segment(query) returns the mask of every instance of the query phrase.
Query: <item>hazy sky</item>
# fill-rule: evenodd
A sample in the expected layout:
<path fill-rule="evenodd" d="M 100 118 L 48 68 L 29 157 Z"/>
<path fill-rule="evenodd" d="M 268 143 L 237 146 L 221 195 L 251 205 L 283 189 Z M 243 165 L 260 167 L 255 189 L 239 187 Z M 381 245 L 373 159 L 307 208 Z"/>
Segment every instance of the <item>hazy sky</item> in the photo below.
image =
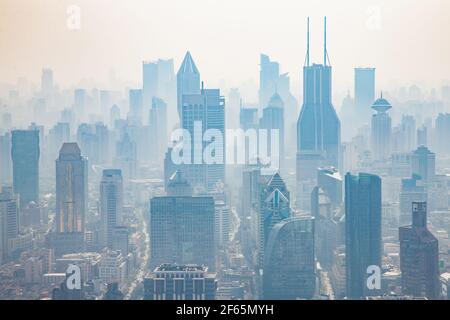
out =
<path fill-rule="evenodd" d="M 333 80 L 336 90 L 353 89 L 353 68 L 357 66 L 373 66 L 377 68 L 377 89 L 395 84 L 410 84 L 415 82 L 428 86 L 441 85 L 444 79 L 450 79 L 450 0 L 312 0 L 308 1 L 292 0 L 34 0 L 0 0 L 0 82 L 15 82 L 18 77 L 26 77 L 37 82 L 44 66 L 53 68 L 56 82 L 63 86 L 72 85 L 84 78 L 94 78 L 107 87 L 110 69 L 114 68 L 117 78 L 141 84 L 141 61 L 160 58 L 174 58 L 177 70 L 186 50 L 190 50 L 207 86 L 216 86 L 223 79 L 228 87 L 238 86 L 252 78 L 257 82 L 259 53 L 266 53 L 281 64 L 282 71 L 291 73 L 293 91 L 298 95 L 299 77 L 305 56 L 306 17 L 311 16 L 311 47 L 312 61 L 322 62 L 322 16 L 328 16 L 328 51 L 334 70 Z M 70 5 L 77 5 L 81 10 L 80 30 L 70 30 L 67 25 L 69 17 L 67 10 Z"/>

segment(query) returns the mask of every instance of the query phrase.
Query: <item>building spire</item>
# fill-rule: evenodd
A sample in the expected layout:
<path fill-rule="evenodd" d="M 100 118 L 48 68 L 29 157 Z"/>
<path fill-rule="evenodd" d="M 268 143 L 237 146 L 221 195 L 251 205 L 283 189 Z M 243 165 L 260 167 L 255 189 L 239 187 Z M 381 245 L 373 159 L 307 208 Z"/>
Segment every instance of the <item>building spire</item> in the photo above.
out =
<path fill-rule="evenodd" d="M 310 19 L 308 16 L 307 21 L 307 50 L 305 62 L 305 64 L 308 68 L 310 65 Z"/>
<path fill-rule="evenodd" d="M 324 66 L 328 65 L 327 64 L 327 19 L 325 15 L 324 20 Z"/>

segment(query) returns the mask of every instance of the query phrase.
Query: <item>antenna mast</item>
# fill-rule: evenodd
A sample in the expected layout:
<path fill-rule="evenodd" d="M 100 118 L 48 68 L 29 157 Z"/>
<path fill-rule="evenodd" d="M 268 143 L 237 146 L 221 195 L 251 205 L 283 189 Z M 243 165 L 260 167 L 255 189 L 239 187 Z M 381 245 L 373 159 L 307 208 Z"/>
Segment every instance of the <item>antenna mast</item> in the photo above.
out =
<path fill-rule="evenodd" d="M 327 19 L 325 15 L 324 20 L 324 66 L 328 65 L 327 64 Z"/>
<path fill-rule="evenodd" d="M 308 16 L 307 21 L 307 48 L 306 59 L 306 63 L 305 63 L 308 68 L 310 65 L 310 21 Z"/>

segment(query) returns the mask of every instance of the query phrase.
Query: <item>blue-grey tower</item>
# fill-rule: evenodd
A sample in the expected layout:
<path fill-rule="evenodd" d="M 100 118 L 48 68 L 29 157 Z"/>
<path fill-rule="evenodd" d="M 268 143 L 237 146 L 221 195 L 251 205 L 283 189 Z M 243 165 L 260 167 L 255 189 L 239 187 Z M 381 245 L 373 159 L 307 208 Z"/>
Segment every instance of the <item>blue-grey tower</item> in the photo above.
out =
<path fill-rule="evenodd" d="M 307 198 L 309 203 L 310 190 L 306 190 L 302 185 L 302 181 L 311 180 L 315 181 L 316 177 L 317 168 L 324 165 L 339 168 L 340 132 L 340 122 L 331 100 L 332 92 L 332 68 L 329 64 L 329 60 L 326 43 L 326 17 L 324 21 L 324 43 L 323 64 L 316 64 L 310 65 L 309 34 L 309 17 L 308 20 L 307 43 L 307 51 L 305 65 L 303 69 L 303 103 L 297 124 L 297 192 L 302 189 L 309 194 Z M 302 197 L 298 195 L 297 200 Z"/>
<path fill-rule="evenodd" d="M 345 177 L 345 244 L 346 252 L 346 294 L 348 299 L 359 299 L 369 295 L 375 295 L 380 293 L 375 290 L 371 291 L 367 285 L 368 269 L 369 266 L 377 266 L 381 269 L 381 253 L 382 249 L 381 230 L 381 181 L 380 177 L 371 174 L 361 173 L 357 176 L 347 173 Z"/>

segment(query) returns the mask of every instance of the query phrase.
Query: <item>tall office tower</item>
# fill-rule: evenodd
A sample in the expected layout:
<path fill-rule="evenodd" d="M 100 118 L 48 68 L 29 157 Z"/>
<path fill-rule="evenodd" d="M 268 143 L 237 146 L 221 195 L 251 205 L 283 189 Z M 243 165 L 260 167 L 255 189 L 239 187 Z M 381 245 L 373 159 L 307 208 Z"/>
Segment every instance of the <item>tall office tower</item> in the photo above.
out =
<path fill-rule="evenodd" d="M 249 128 L 254 129 L 258 128 L 258 108 L 248 107 L 243 107 L 243 105 L 240 109 L 240 128 L 244 130 L 251 129 Z"/>
<path fill-rule="evenodd" d="M 345 179 L 345 215 L 346 261 L 346 294 L 349 299 L 359 299 L 363 297 L 372 295 L 377 293 L 371 291 L 366 284 L 368 275 L 367 270 L 369 266 L 377 266 L 381 269 L 381 255 L 382 251 L 381 228 L 381 180 L 379 176 L 364 173 L 360 173 L 359 176 L 354 176 L 347 172 Z"/>
<path fill-rule="evenodd" d="M 129 92 L 129 112 L 128 116 L 129 120 L 130 121 L 135 124 L 142 124 L 144 123 L 143 118 L 144 114 L 143 101 L 143 94 L 142 90 L 138 89 L 130 89 Z M 147 109 L 149 108 L 148 106 Z"/>
<path fill-rule="evenodd" d="M 152 107 L 149 114 L 149 124 L 151 132 L 151 136 L 153 141 L 154 146 L 152 154 L 153 159 L 157 164 L 161 166 L 164 158 L 164 153 L 168 146 L 167 118 L 167 104 L 161 99 L 154 97 L 152 100 Z"/>
<path fill-rule="evenodd" d="M 56 158 L 61 147 L 64 142 L 68 142 L 71 140 L 70 131 L 70 124 L 63 122 L 59 122 L 53 126 L 50 130 L 47 139 L 47 155 L 44 155 L 46 159 L 50 158 L 53 162 L 55 158 Z"/>
<path fill-rule="evenodd" d="M 114 165 L 121 169 L 124 182 L 128 184 L 130 179 L 134 179 L 136 177 L 137 165 L 137 154 L 136 143 L 130 139 L 129 135 L 125 132 L 121 138 L 116 144 L 116 156 L 114 160 Z"/>
<path fill-rule="evenodd" d="M 6 133 L 0 136 L 0 185 L 11 184 L 12 182 L 12 172 L 11 147 L 11 133 Z"/>
<path fill-rule="evenodd" d="M 402 293 L 406 295 L 411 295 L 415 297 L 425 297 L 429 299 L 438 299 L 440 291 L 439 274 L 439 267 L 438 262 L 439 258 L 438 241 L 436 237 L 427 229 L 427 209 L 426 202 L 413 202 L 412 207 L 412 225 L 399 227 L 400 253 L 400 266 L 402 277 Z"/>
<path fill-rule="evenodd" d="M 413 202 L 427 202 L 427 192 L 422 180 L 418 175 L 414 175 L 410 178 L 406 179 L 402 179 L 401 189 L 400 194 L 400 207 L 399 226 L 411 225 L 411 208 Z"/>
<path fill-rule="evenodd" d="M 360 123 L 370 123 L 371 113 L 370 107 L 375 99 L 375 68 L 354 68 L 354 82 L 355 104 L 355 108 L 356 108 L 354 116 L 356 116 L 354 120 Z"/>
<path fill-rule="evenodd" d="M 64 143 L 60 150 L 59 157 L 56 161 L 56 216 L 55 220 L 56 228 L 56 233 L 54 241 L 54 245 L 56 254 L 60 253 L 77 252 L 82 251 L 84 245 L 85 217 L 87 213 L 88 172 L 87 159 L 81 156 L 81 151 L 77 143 Z"/>
<path fill-rule="evenodd" d="M 111 163 L 110 140 L 110 131 L 109 131 L 107 126 L 101 122 L 99 122 L 95 124 L 95 135 L 97 140 L 98 148 L 98 162 L 101 164 L 107 164 Z"/>
<path fill-rule="evenodd" d="M 426 126 L 422 126 L 417 129 L 417 146 L 422 146 L 420 145 L 427 146 L 428 146 L 427 129 L 427 127 Z"/>
<path fill-rule="evenodd" d="M 436 159 L 435 153 L 432 153 L 427 147 L 423 146 L 419 146 L 411 155 L 411 161 L 412 173 L 420 176 L 424 183 L 428 184 L 433 182 L 435 178 L 435 157 Z"/>
<path fill-rule="evenodd" d="M 275 224 L 289 217 L 290 217 L 290 194 L 284 182 L 278 173 L 275 173 L 269 180 L 261 191 L 260 193 L 259 208 L 258 229 L 259 227 L 258 234 L 259 234 L 258 241 L 259 261 L 260 267 L 263 267 L 265 251 L 270 233 Z"/>
<path fill-rule="evenodd" d="M 239 126 L 244 132 L 249 129 L 254 130 L 258 130 L 259 125 L 258 112 L 258 108 L 250 107 L 245 107 L 241 106 L 240 111 L 239 118 L 240 116 L 239 122 Z M 255 161 L 257 157 L 257 149 L 255 154 L 255 150 L 251 151 L 250 146 L 250 137 L 245 136 L 245 156 L 244 163 L 247 164 L 253 163 L 250 161 Z"/>
<path fill-rule="evenodd" d="M 18 237 L 19 231 L 19 206 L 17 196 L 13 191 L 11 187 L 2 186 L 0 194 L 0 266 L 9 255 L 9 244 L 10 240 Z"/>
<path fill-rule="evenodd" d="M 213 197 L 169 196 L 164 197 L 155 197 L 150 200 L 150 238 L 151 250 L 150 265 L 152 269 L 162 263 L 193 264 L 204 264 L 211 270 L 215 270 L 216 256 L 215 252 L 214 233 L 215 214 L 214 201 Z"/>
<path fill-rule="evenodd" d="M 190 183 L 194 189 L 202 189 L 207 192 L 213 191 L 219 181 L 225 182 L 225 102 L 218 89 L 202 89 L 201 94 L 183 95 L 182 113 L 181 120 L 181 127 L 189 132 L 191 137 L 191 149 L 190 158 L 191 164 L 182 164 L 181 169 L 185 177 Z M 222 136 L 222 146 L 219 139 L 213 140 L 217 137 L 210 137 L 210 142 L 201 141 L 201 138 L 209 128 Z M 209 154 L 206 148 L 212 141 L 214 140 L 215 150 L 212 156 L 215 159 L 204 159 L 202 153 Z M 217 163 L 213 163 L 216 158 Z"/>
<path fill-rule="evenodd" d="M 53 80 L 53 72 L 52 70 L 48 68 L 44 68 L 42 71 L 41 78 L 41 92 L 45 98 L 50 96 L 52 92 L 54 87 Z"/>
<path fill-rule="evenodd" d="M 191 196 L 193 195 L 193 191 L 191 186 L 187 180 L 183 177 L 181 172 L 180 170 L 176 170 L 172 175 L 169 180 L 167 186 L 167 196 Z"/>
<path fill-rule="evenodd" d="M 189 51 L 188 51 L 185 56 L 179 70 L 177 74 L 177 105 L 179 117 L 181 122 L 182 115 L 183 95 L 193 95 L 200 94 L 200 74 L 197 68 Z"/>
<path fill-rule="evenodd" d="M 102 224 L 102 244 L 112 249 L 114 229 L 121 224 L 123 203 L 123 184 L 121 170 L 117 169 L 104 169 L 100 187 L 100 212 Z"/>
<path fill-rule="evenodd" d="M 109 119 L 108 114 L 109 116 L 109 111 L 112 105 L 112 95 L 110 91 L 108 90 L 100 90 L 99 96 L 100 102 L 100 111 L 102 116 L 102 120 L 106 123 L 108 123 Z"/>
<path fill-rule="evenodd" d="M 410 152 L 416 148 L 416 125 L 415 118 L 412 116 L 407 115 L 403 115 L 402 118 L 400 125 L 401 139 L 401 150 L 397 151 L 404 152 Z"/>
<path fill-rule="evenodd" d="M 331 101 L 332 93 L 331 83 L 332 71 L 332 67 L 328 63 L 328 55 L 326 47 L 326 17 L 325 19 L 324 42 L 324 58 L 323 65 L 317 64 L 310 65 L 309 60 L 309 18 L 308 21 L 308 31 L 307 36 L 308 40 L 306 62 L 303 71 L 303 103 L 297 124 L 297 196 L 297 204 L 300 208 L 307 209 L 310 203 L 310 196 L 312 189 L 315 185 L 317 168 L 324 165 L 339 168 L 340 138 L 340 122 Z"/>
<path fill-rule="evenodd" d="M 441 137 L 450 137 L 450 113 L 439 113 L 435 121 L 435 136 L 438 137 L 433 145 L 436 145 L 436 150 L 440 156 L 448 156 L 450 153 L 450 146 L 446 140 Z"/>
<path fill-rule="evenodd" d="M 387 112 L 392 107 L 388 101 L 382 97 L 381 93 L 381 98 L 377 99 L 372 105 L 372 109 L 376 110 L 377 113 L 372 116 L 371 129 L 371 148 L 374 161 L 383 161 L 388 159 L 391 155 L 391 119 Z"/>
<path fill-rule="evenodd" d="M 80 119 L 83 120 L 85 116 L 86 108 L 86 101 L 87 99 L 86 94 L 86 90 L 84 89 L 75 89 L 74 94 L 74 111 L 78 120 Z"/>
<path fill-rule="evenodd" d="M 270 60 L 270 57 L 264 54 L 260 54 L 260 80 L 259 97 L 259 101 L 260 109 L 268 105 L 270 99 L 277 90 L 278 81 L 279 77 L 279 64 Z"/>
<path fill-rule="evenodd" d="M 294 217 L 283 220 L 275 225 L 271 231 L 266 248 L 266 254 L 264 263 L 263 282 L 263 295 L 264 299 L 285 300 L 306 299 L 310 299 L 314 296 L 316 279 L 315 264 L 314 239 L 314 218 L 306 217 L 302 218 Z"/>
<path fill-rule="evenodd" d="M 274 169 L 278 171 L 284 167 L 282 163 L 284 159 L 284 104 L 279 94 L 275 92 L 270 99 L 267 106 L 263 110 L 263 114 L 260 120 L 260 129 L 267 129 L 267 139 L 268 143 L 267 148 L 267 156 L 269 156 L 271 160 L 271 164 L 276 163 L 279 167 Z M 271 130 L 278 130 L 278 141 L 272 141 Z M 278 146 L 273 145 L 278 142 Z"/>
<path fill-rule="evenodd" d="M 35 203 L 39 203 L 39 160 L 40 156 L 39 139 L 39 131 L 35 130 L 14 130 L 12 133 L 12 141 L 11 156 L 13 163 L 13 180 L 14 192 L 19 195 L 20 203 L 20 208 L 25 208 L 29 202 L 34 201 Z"/>
<path fill-rule="evenodd" d="M 143 81 L 142 98 L 143 106 L 144 110 L 151 108 L 152 97 L 157 96 L 158 86 L 158 67 L 156 63 L 152 62 L 148 62 L 144 61 L 143 64 Z"/>
<path fill-rule="evenodd" d="M 196 264 L 175 264 L 165 263 L 158 266 L 149 274 L 144 279 L 144 300 L 215 300 L 217 286 L 216 273 L 209 271 L 209 267 Z"/>
<path fill-rule="evenodd" d="M 120 112 L 120 108 L 115 104 L 110 108 L 109 115 L 109 123 L 111 128 L 115 128 L 116 121 L 119 120 L 121 116 Z"/>
<path fill-rule="evenodd" d="M 317 185 L 325 191 L 330 198 L 331 204 L 334 208 L 338 207 L 343 201 L 342 196 L 342 176 L 336 168 L 332 167 L 322 167 L 317 169 Z"/>

